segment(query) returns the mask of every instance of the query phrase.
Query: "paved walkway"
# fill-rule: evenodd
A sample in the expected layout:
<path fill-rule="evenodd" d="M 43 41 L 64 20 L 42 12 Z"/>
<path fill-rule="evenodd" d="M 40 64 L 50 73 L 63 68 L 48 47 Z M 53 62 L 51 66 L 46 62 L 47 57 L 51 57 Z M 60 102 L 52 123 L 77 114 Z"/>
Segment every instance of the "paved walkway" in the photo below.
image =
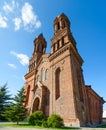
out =
<path fill-rule="evenodd" d="M 12 127 L 2 127 L 0 126 L 0 130 L 49 130 L 49 129 L 45 128 L 44 129 L 38 129 L 38 128 L 12 128 Z M 106 130 L 106 128 L 81 128 L 81 130 Z M 53 130 L 55 130 L 54 128 Z M 51 130 L 51 129 L 50 129 Z M 64 130 L 64 129 L 63 130 Z M 68 129 L 69 130 L 69 129 Z"/>
<path fill-rule="evenodd" d="M 82 130 L 106 130 L 106 128 L 82 128 Z"/>
<path fill-rule="evenodd" d="M 0 130 L 45 130 L 47 129 L 43 129 L 33 128 L 19 128 L 7 127 L 1 127 L 0 125 Z"/>

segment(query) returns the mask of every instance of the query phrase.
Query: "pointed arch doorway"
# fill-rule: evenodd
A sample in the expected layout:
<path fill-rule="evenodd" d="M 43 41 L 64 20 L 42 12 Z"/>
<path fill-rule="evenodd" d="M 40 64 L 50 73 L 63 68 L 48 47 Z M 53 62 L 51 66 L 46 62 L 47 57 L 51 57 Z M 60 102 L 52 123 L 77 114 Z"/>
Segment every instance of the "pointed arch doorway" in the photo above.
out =
<path fill-rule="evenodd" d="M 33 108 L 32 112 L 34 112 L 40 109 L 40 101 L 39 97 L 36 97 L 33 104 Z"/>

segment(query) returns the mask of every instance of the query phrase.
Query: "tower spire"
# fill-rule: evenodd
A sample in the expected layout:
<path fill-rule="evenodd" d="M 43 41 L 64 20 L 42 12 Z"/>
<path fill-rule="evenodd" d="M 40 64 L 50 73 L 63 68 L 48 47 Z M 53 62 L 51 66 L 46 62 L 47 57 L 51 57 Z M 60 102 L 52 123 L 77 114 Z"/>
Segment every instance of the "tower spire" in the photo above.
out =
<path fill-rule="evenodd" d="M 33 56 L 39 53 L 40 54 L 44 54 L 46 52 L 46 48 L 47 44 L 45 38 L 44 39 L 42 32 L 36 39 L 35 37 L 34 44 L 34 49 Z"/>

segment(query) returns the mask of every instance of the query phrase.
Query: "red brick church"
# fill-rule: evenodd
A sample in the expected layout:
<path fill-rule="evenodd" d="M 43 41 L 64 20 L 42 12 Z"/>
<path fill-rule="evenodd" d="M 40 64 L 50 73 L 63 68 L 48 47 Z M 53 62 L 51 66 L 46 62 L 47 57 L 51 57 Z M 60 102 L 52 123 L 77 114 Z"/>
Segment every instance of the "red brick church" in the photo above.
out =
<path fill-rule="evenodd" d="M 103 107 L 104 100 L 89 86 L 85 85 L 84 81 L 83 72 L 82 68 L 83 60 L 78 51 L 76 47 L 76 42 L 72 35 L 72 34 L 70 30 L 70 22 L 68 18 L 65 14 L 61 14 L 61 15 L 56 17 L 54 21 L 54 35 L 52 39 L 51 40 L 51 52 L 50 54 L 46 54 L 46 50 L 47 44 L 45 39 L 41 33 L 34 41 L 34 50 L 31 58 L 29 61 L 29 68 L 28 72 L 25 76 L 26 83 L 25 84 L 25 90 L 27 99 L 26 102 L 26 106 L 28 109 L 29 114 L 30 114 L 38 110 L 42 110 L 44 113 L 46 117 L 47 117 L 54 113 L 55 114 L 60 114 L 63 119 L 65 124 L 69 126 L 79 126 L 88 124 L 92 124 L 101 123 L 102 119 L 102 115 Z"/>

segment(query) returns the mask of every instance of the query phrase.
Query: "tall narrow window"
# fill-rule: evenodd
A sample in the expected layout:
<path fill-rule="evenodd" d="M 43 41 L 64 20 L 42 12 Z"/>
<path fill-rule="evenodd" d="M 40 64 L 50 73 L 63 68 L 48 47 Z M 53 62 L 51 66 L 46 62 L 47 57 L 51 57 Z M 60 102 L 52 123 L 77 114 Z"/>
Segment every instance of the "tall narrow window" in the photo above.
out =
<path fill-rule="evenodd" d="M 45 81 L 44 80 L 44 68 L 42 68 L 41 71 L 41 82 Z"/>
<path fill-rule="evenodd" d="M 45 80 L 48 80 L 48 68 L 45 73 Z"/>
<path fill-rule="evenodd" d="M 64 44 L 64 37 L 62 37 L 62 47 Z"/>
<path fill-rule="evenodd" d="M 60 28 L 60 23 L 58 21 L 57 26 L 58 31 Z"/>
<path fill-rule="evenodd" d="M 55 73 L 55 99 L 58 99 L 60 96 L 60 68 L 58 68 Z"/>
<path fill-rule="evenodd" d="M 59 49 L 59 39 L 57 42 L 57 49 Z"/>
<path fill-rule="evenodd" d="M 61 19 L 62 29 L 65 28 L 65 22 L 66 21 L 62 20 Z"/>
<path fill-rule="evenodd" d="M 39 45 L 39 52 L 42 53 L 43 52 L 43 48 L 41 42 Z"/>
<path fill-rule="evenodd" d="M 53 52 L 55 52 L 55 43 L 52 48 L 53 48 Z"/>

